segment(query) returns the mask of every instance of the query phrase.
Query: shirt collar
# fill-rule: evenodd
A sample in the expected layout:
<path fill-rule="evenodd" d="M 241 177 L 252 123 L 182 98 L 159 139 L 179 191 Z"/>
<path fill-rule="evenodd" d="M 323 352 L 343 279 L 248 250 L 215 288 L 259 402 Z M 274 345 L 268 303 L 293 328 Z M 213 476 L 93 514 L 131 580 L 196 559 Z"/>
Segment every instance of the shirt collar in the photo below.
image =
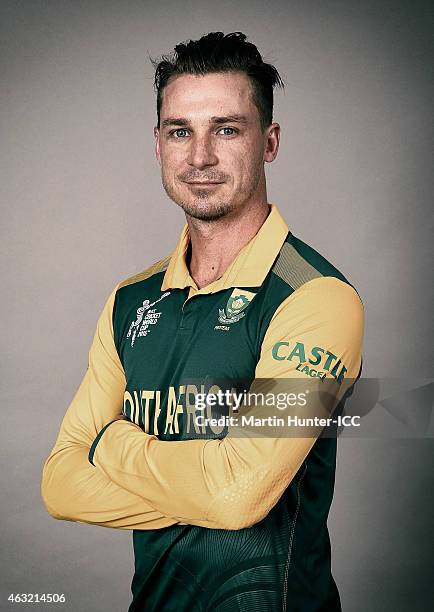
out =
<path fill-rule="evenodd" d="M 241 250 L 221 277 L 199 290 L 190 275 L 186 262 L 186 255 L 190 240 L 188 225 L 185 224 L 177 245 L 172 255 L 161 286 L 162 291 L 170 289 L 191 287 L 195 293 L 213 293 L 231 287 L 256 287 L 261 285 L 274 262 L 288 233 L 288 227 L 276 206 L 272 204 L 270 213 L 257 233 Z"/>

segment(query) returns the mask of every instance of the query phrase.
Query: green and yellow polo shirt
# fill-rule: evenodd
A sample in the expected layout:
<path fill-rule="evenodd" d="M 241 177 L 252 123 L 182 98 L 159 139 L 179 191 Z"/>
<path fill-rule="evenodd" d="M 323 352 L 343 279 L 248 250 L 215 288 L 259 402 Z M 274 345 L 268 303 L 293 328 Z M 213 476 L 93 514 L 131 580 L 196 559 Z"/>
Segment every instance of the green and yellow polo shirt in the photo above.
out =
<path fill-rule="evenodd" d="M 360 373 L 363 330 L 363 307 L 358 294 L 341 273 L 320 254 L 290 233 L 276 206 L 272 206 L 265 223 L 219 279 L 199 290 L 189 273 L 186 261 L 190 237 L 186 226 L 172 255 L 117 285 L 101 313 L 89 355 L 89 368 L 64 418 L 54 447 L 43 468 L 42 494 L 47 509 L 55 518 L 133 530 L 135 564 L 130 611 L 182 610 L 339 610 L 339 597 L 330 569 L 330 543 L 326 524 L 334 487 L 336 438 L 254 435 L 200 423 L 195 395 L 216 389 L 216 381 L 242 381 L 256 391 L 266 381 L 330 385 L 338 403 Z"/>

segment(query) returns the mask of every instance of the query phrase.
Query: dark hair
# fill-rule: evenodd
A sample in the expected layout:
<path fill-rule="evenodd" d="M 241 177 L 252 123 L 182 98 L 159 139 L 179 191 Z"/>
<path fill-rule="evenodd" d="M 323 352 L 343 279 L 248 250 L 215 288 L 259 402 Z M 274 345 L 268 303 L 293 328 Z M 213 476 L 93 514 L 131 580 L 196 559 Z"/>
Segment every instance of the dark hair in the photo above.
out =
<path fill-rule="evenodd" d="M 221 32 L 212 32 L 203 36 L 198 40 L 178 44 L 171 54 L 162 56 L 159 60 L 151 60 L 155 70 L 154 86 L 157 93 L 157 125 L 160 126 L 160 114 L 163 90 L 171 76 L 185 74 L 202 75 L 219 72 L 241 71 L 247 74 L 251 81 L 253 94 L 253 102 L 258 108 L 262 130 L 272 123 L 273 105 L 273 90 L 275 86 L 284 87 L 283 82 L 276 68 L 270 64 L 264 62 L 256 46 L 248 41 L 246 35 L 240 32 L 233 32 L 225 35 Z"/>

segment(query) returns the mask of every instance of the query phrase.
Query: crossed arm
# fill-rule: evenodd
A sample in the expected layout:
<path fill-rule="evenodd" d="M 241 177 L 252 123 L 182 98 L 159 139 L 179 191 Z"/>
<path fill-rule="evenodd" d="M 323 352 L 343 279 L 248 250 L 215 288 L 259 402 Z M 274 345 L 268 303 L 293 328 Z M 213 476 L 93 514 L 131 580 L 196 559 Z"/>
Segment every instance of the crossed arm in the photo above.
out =
<path fill-rule="evenodd" d="M 44 466 L 41 492 L 47 510 L 55 518 L 126 529 L 158 529 L 181 522 L 209 528 L 238 529 L 252 525 L 268 514 L 291 481 L 315 442 L 315 437 L 254 437 L 240 430 L 222 440 L 161 441 L 145 433 L 136 425 L 120 418 L 126 380 L 113 340 L 112 315 L 115 290 L 109 298 L 101 315 L 89 355 L 89 368 L 63 420 L 56 443 Z M 319 278 L 305 284 L 280 305 L 271 322 L 263 342 L 252 390 L 264 379 L 294 379 L 294 385 L 306 380 L 306 375 L 295 369 L 297 360 L 277 359 L 273 347 L 280 342 L 302 342 L 306 347 L 321 346 L 338 356 L 348 369 L 342 385 L 334 383 L 336 403 L 347 390 L 346 381 L 356 378 L 360 366 L 363 329 L 363 308 L 355 290 L 335 278 Z M 93 466 L 88 460 L 89 449 L 97 437 L 92 458 Z"/>

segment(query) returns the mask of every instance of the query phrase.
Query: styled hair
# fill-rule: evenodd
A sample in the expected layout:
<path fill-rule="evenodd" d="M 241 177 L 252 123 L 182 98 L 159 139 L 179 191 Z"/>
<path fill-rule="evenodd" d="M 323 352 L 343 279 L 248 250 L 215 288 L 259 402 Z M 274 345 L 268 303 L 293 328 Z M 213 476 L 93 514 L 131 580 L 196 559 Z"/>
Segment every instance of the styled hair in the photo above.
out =
<path fill-rule="evenodd" d="M 227 72 L 244 72 L 250 79 L 252 87 L 252 99 L 259 112 L 262 131 L 272 123 L 273 109 L 273 90 L 276 86 L 284 88 L 284 84 L 276 68 L 272 65 L 264 62 L 256 46 L 247 41 L 247 36 L 241 32 L 233 32 L 225 35 L 221 32 L 211 32 L 194 41 L 192 40 L 176 45 L 173 52 L 156 60 L 151 60 L 155 70 L 154 86 L 157 94 L 157 126 L 160 127 L 160 114 L 163 90 L 171 77 L 185 74 L 198 75 Z"/>

